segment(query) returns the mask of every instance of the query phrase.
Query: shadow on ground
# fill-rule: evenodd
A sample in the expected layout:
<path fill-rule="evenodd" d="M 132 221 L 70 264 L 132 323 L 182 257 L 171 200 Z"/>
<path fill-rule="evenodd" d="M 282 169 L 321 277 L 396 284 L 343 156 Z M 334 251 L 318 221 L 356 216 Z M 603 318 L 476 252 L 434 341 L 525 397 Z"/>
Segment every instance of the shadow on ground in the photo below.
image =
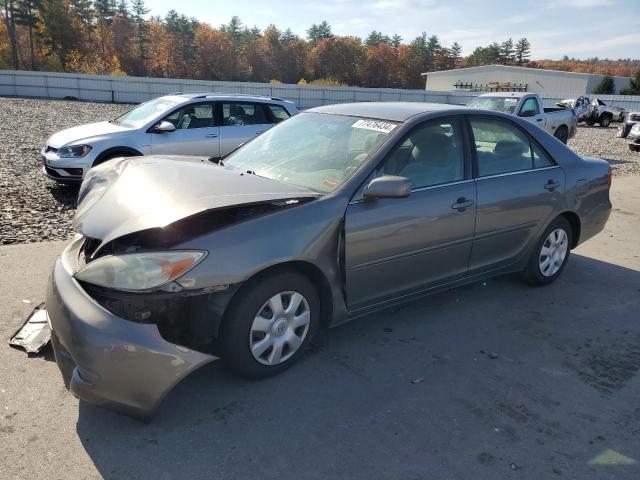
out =
<path fill-rule="evenodd" d="M 76 431 L 87 452 L 104 478 L 280 478 L 406 479 L 413 478 L 594 478 L 605 479 L 640 478 L 640 411 L 638 407 L 640 356 L 640 272 L 575 255 L 559 281 L 546 288 L 530 288 L 511 277 L 496 278 L 417 301 L 401 308 L 366 317 L 327 332 L 321 345 L 291 370 L 270 380 L 251 382 L 231 377 L 219 363 L 207 366 L 182 382 L 164 402 L 156 419 L 149 426 L 112 412 L 81 403 Z"/>
<path fill-rule="evenodd" d="M 51 181 L 52 185 L 47 185 L 47 189 L 48 189 L 52 197 L 62 206 L 75 209 L 77 205 L 76 205 L 79 189 L 79 185 L 66 185 L 54 184 Z"/>

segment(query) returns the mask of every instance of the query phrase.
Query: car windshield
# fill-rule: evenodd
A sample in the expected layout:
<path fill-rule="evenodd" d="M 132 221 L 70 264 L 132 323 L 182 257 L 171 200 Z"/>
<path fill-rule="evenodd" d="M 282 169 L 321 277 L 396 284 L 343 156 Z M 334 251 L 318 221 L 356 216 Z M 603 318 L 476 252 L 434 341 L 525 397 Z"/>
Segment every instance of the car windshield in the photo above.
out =
<path fill-rule="evenodd" d="M 177 98 L 165 97 L 160 97 L 144 103 L 111 121 L 113 124 L 129 128 L 139 128 L 141 127 L 158 116 L 166 112 L 174 106 L 181 102 L 181 100 Z"/>
<path fill-rule="evenodd" d="M 314 113 L 309 112 L 297 115 L 262 134 L 225 159 L 225 166 L 257 174 L 265 177 L 327 193 L 336 189 L 348 179 L 391 134 L 398 124 L 394 122 L 349 116 Z"/>
<path fill-rule="evenodd" d="M 492 96 L 488 97 L 477 97 L 469 103 L 469 107 L 473 108 L 490 110 L 513 114 L 519 99 L 511 97 L 495 97 Z"/>

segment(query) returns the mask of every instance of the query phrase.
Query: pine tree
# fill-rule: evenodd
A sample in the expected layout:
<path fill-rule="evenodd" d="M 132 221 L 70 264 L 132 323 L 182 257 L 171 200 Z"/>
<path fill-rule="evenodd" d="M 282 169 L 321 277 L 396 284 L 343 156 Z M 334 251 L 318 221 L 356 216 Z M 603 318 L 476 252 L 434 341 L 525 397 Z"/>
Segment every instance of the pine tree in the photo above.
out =
<path fill-rule="evenodd" d="M 11 47 L 11 55 L 13 67 L 17 70 L 19 67 L 19 54 L 16 30 L 16 18 L 17 8 L 15 0 L 0 0 L 0 5 L 4 6 L 4 19 Z"/>
<path fill-rule="evenodd" d="M 500 46 L 500 63 L 504 65 L 509 65 L 514 63 L 515 59 L 514 54 L 515 56 L 514 44 L 511 38 L 503 42 Z"/>
<path fill-rule="evenodd" d="M 287 28 L 281 37 L 281 40 L 283 44 L 287 44 L 292 41 L 298 39 L 298 37 L 292 32 L 290 28 Z"/>
<path fill-rule="evenodd" d="M 369 35 L 365 41 L 365 45 L 369 47 L 376 46 L 381 43 L 389 44 L 390 40 L 388 36 L 383 34 L 382 32 L 378 32 L 374 29 Z"/>
<path fill-rule="evenodd" d="M 136 24 L 137 34 L 137 40 L 139 56 L 143 62 L 146 58 L 146 45 L 148 41 L 148 26 L 144 16 L 148 14 L 149 10 L 146 6 L 143 0 L 132 0 L 132 21 Z"/>
<path fill-rule="evenodd" d="M 29 45 L 31 70 L 36 70 L 34 39 L 34 30 L 38 27 L 39 21 L 38 11 L 42 6 L 41 0 L 20 0 L 18 3 L 18 9 L 15 15 L 15 24 L 25 26 L 28 28 Z"/>
<path fill-rule="evenodd" d="M 396 34 L 395 34 L 391 37 L 390 41 L 390 45 L 394 48 L 399 48 L 402 43 L 402 38 L 400 35 Z"/>
<path fill-rule="evenodd" d="M 462 47 L 458 42 L 454 42 L 449 50 L 449 68 L 456 69 L 462 57 Z"/>
<path fill-rule="evenodd" d="M 605 76 L 594 89 L 592 93 L 596 94 L 600 94 L 609 95 L 615 94 L 615 85 L 613 77 L 609 76 Z"/>
<path fill-rule="evenodd" d="M 531 45 L 527 38 L 522 38 L 518 40 L 515 46 L 515 52 L 516 64 L 521 65 L 528 62 L 530 57 L 530 49 Z M 566 61 L 569 58 L 565 55 Z"/>
<path fill-rule="evenodd" d="M 120 0 L 117 5 L 116 12 L 123 18 L 129 20 L 130 18 L 130 14 L 128 5 L 127 0 Z"/>
<path fill-rule="evenodd" d="M 106 42 L 105 42 L 107 31 L 107 27 L 111 25 L 113 20 L 113 16 L 115 13 L 115 0 L 94 0 L 95 15 L 100 31 L 101 43 L 101 47 L 103 55 L 106 53 Z"/>
<path fill-rule="evenodd" d="M 93 41 L 92 34 L 95 29 L 94 23 L 94 14 L 91 0 L 70 0 L 70 12 L 80 21 L 84 27 L 88 42 L 89 50 L 93 50 Z"/>
<path fill-rule="evenodd" d="M 321 40 L 329 38 L 332 36 L 331 26 L 325 21 L 323 21 L 319 24 L 314 24 L 306 31 L 307 35 L 307 39 L 312 46 L 316 46 Z"/>

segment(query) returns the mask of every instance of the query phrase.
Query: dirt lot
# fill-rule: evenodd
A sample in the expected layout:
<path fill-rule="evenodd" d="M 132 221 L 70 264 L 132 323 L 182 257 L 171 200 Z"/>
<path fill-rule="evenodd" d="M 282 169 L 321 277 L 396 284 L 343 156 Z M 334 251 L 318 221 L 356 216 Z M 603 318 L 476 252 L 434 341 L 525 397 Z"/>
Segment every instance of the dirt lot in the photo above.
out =
<path fill-rule="evenodd" d="M 0 244 L 11 244 L 66 239 L 72 234 L 71 221 L 74 213 L 77 188 L 58 185 L 42 176 L 38 155 L 47 138 L 53 133 L 62 129 L 86 123 L 114 118 L 132 106 L 34 99 L 0 98 Z M 629 152 L 625 140 L 615 138 L 615 128 L 580 127 L 577 136 L 569 142 L 570 147 L 585 156 L 595 156 L 608 159 L 615 169 L 616 176 L 640 175 L 640 153 Z"/>
<path fill-rule="evenodd" d="M 363 318 L 327 333 L 324 344 L 283 375 L 257 383 L 232 378 L 218 362 L 207 366 L 182 382 L 164 403 L 158 417 L 149 425 L 79 402 L 65 390 L 50 352 L 33 359 L 2 344 L 0 355 L 0 479 L 36 478 L 189 479 L 477 479 L 640 479 L 640 267 L 640 176 L 614 179 L 612 217 L 605 231 L 576 250 L 561 278 L 549 288 L 528 288 L 513 277 L 498 278 L 430 297 L 401 308 Z M 63 245 L 62 241 L 0 247 L 0 292 L 0 336 L 7 339 L 43 295 L 50 264 Z"/>

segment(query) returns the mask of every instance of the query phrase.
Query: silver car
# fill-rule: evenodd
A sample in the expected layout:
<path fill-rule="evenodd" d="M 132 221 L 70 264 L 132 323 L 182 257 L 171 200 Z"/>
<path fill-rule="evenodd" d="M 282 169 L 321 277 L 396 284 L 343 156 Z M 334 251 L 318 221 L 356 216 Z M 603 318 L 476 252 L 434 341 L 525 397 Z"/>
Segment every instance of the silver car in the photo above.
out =
<path fill-rule="evenodd" d="M 153 157 L 118 159 L 91 170 L 80 189 L 75 224 L 77 235 L 53 267 L 46 303 L 56 359 L 68 387 L 82 399 L 148 417 L 171 388 L 192 371 L 220 356 L 235 373 L 255 379 L 279 373 L 296 361 L 319 329 L 437 291 L 516 271 L 531 285 L 548 285 L 560 276 L 573 248 L 600 232 L 609 218 L 611 170 L 604 160 L 581 158 L 556 139 L 524 119 L 496 112 L 420 103 L 369 103 L 326 106 L 305 111 L 249 142 L 218 164 L 195 158 L 172 159 Z"/>
<path fill-rule="evenodd" d="M 138 106 L 114 120 L 88 124 L 60 131 L 49 138 L 41 151 L 45 175 L 59 183 L 79 183 L 90 168 L 113 158 L 154 154 L 159 155 L 195 155 L 221 159 L 242 144 L 276 124 L 298 113 L 295 103 L 278 98 L 200 93 L 177 93 L 154 99 Z"/>

